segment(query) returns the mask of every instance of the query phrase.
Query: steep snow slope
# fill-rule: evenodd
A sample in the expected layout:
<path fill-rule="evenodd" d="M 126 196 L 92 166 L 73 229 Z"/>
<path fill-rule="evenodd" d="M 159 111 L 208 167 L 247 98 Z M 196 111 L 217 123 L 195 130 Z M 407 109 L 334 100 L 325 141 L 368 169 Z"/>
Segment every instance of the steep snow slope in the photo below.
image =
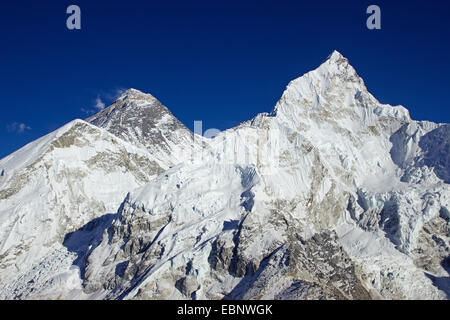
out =
<path fill-rule="evenodd" d="M 120 199 L 120 191 L 111 202 L 119 211 L 97 210 L 82 222 L 93 220 L 82 227 L 67 229 L 62 247 L 57 240 L 58 249 L 43 258 L 13 281 L 4 280 L 3 298 L 31 298 L 39 296 L 67 298 L 114 299 L 315 299 L 417 298 L 444 299 L 449 296 L 450 204 L 448 146 L 449 134 L 448 125 L 413 121 L 404 107 L 381 104 L 367 90 L 363 81 L 345 57 L 334 51 L 320 67 L 291 82 L 270 114 L 261 114 L 249 121 L 195 145 L 187 137 L 186 130 L 152 97 L 131 89 L 110 107 L 89 121 L 134 144 L 151 151 L 147 157 L 166 170 L 142 183 L 120 189 L 129 193 Z M 41 148 L 39 143 L 15 157 L 27 165 Z M 49 280 L 44 269 L 64 270 Z M 18 231 L 15 242 L 18 246 L 23 242 Z M 69 184 L 64 180 L 59 187 L 67 189 Z M 18 176 L 5 166 L 7 175 Z M 186 148 L 195 150 L 186 158 Z M 34 227 L 40 223 L 32 220 L 28 225 Z M 22 195 L 23 204 L 30 201 Z"/>

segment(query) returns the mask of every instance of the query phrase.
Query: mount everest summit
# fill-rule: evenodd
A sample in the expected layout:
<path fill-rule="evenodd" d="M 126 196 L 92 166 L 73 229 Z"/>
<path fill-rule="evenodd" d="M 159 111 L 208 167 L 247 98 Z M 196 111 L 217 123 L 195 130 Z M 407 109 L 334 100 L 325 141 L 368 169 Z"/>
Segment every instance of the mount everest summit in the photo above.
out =
<path fill-rule="evenodd" d="M 346 58 L 336 51 L 317 69 L 291 81 L 271 113 L 263 113 L 210 139 L 193 133 L 153 96 L 129 89 L 109 107 L 85 121 L 75 120 L 24 147 L 0 161 L 0 299 L 448 299 L 450 294 L 450 258 L 450 125 L 412 120 L 404 107 L 381 104 L 367 90 L 363 82 Z"/>

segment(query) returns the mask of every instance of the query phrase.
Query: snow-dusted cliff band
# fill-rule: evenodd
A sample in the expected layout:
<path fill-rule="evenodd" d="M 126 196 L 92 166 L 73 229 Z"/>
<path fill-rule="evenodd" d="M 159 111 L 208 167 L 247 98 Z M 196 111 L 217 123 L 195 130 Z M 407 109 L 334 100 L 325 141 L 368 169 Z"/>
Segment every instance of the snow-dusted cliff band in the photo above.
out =
<path fill-rule="evenodd" d="M 448 299 L 450 294 L 450 187 L 450 125 L 412 120 L 404 107 L 380 104 L 367 90 L 363 81 L 345 58 L 335 50 L 320 67 L 291 82 L 273 110 L 209 139 L 194 134 L 175 118 L 170 111 L 151 95 L 130 88 L 109 107 L 85 121 L 76 120 L 26 146 L 0 161 L 0 299 L 402 299 Z"/>

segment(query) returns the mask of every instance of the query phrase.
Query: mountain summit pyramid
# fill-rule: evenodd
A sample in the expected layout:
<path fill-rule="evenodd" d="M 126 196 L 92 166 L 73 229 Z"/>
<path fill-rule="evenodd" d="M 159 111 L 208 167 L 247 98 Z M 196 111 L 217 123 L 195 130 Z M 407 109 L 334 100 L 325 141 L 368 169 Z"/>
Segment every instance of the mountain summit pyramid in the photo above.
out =
<path fill-rule="evenodd" d="M 115 135 L 134 145 L 147 150 L 168 164 L 175 164 L 186 160 L 186 155 L 190 153 L 190 149 L 194 140 L 192 132 L 187 128 L 164 106 L 155 98 L 152 95 L 143 93 L 135 89 L 129 89 L 122 94 L 112 105 L 86 120 L 86 121 L 106 130 Z"/>
<path fill-rule="evenodd" d="M 0 299 L 400 299 L 449 299 L 450 248 L 449 125 L 412 120 L 406 108 L 381 103 L 369 93 L 364 83 L 346 58 L 335 50 L 318 68 L 290 82 L 272 112 L 259 115 L 210 139 L 195 136 L 154 97 L 134 89 L 128 90 L 109 107 L 85 121 L 76 120 L 0 160 L 0 221 Z"/>

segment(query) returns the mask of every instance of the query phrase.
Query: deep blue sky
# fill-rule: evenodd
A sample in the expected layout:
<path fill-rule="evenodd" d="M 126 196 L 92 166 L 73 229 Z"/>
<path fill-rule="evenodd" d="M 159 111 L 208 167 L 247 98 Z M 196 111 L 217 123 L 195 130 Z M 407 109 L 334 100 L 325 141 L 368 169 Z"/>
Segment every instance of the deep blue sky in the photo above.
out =
<path fill-rule="evenodd" d="M 347 57 L 365 81 L 368 88 L 382 103 L 406 105 L 414 119 L 450 122 L 449 102 L 450 74 L 450 6 L 448 1 L 325 1 L 321 0 L 305 1 L 230 1 L 165 0 L 155 1 L 84 1 L 80 0 L 24 1 L 2 1 L 0 5 L 0 115 L 0 158 L 41 136 L 76 118 L 83 118 L 87 116 L 81 109 L 92 110 L 98 97 L 108 105 L 120 89 L 132 87 L 152 94 L 165 104 L 183 123 L 192 128 L 194 120 L 203 120 L 204 128 L 226 129 L 251 118 L 257 113 L 271 110 L 289 81 L 317 67 L 335 48 Z M 82 15 L 82 30 L 70 32 L 66 27 L 66 7 L 72 4 L 80 5 Z M 371 4 L 379 4 L 382 15 L 382 30 L 367 30 L 365 9 Z"/>

